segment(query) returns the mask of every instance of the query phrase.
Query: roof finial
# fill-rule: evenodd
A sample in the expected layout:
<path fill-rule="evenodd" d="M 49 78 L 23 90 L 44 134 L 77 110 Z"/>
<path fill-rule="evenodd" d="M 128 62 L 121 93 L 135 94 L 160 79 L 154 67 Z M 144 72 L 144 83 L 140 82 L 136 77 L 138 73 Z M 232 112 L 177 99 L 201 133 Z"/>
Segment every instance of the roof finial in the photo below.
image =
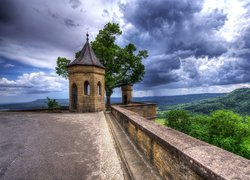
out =
<path fill-rule="evenodd" d="M 89 40 L 89 36 L 88 31 L 86 35 L 87 37 L 87 43 Z"/>

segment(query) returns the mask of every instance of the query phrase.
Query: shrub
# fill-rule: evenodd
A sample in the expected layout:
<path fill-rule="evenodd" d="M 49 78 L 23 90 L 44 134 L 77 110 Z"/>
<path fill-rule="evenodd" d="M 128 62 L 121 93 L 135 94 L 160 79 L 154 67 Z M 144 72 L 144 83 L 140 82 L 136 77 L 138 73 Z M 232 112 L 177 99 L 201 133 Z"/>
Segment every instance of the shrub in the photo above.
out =
<path fill-rule="evenodd" d="M 56 99 L 51 99 L 48 97 L 47 96 L 47 101 L 46 101 L 48 108 L 48 109 L 52 110 L 60 107 L 58 101 L 57 103 Z"/>

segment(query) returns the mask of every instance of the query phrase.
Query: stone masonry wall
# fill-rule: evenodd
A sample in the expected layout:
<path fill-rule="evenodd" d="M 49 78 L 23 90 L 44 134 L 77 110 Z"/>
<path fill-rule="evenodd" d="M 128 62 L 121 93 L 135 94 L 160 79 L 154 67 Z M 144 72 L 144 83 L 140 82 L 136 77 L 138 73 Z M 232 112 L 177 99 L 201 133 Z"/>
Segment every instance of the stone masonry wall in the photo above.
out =
<path fill-rule="evenodd" d="M 156 104 L 152 103 L 135 103 L 131 102 L 133 103 L 126 105 L 120 105 L 120 107 L 121 107 L 136 113 L 150 120 L 154 120 L 156 117 Z"/>
<path fill-rule="evenodd" d="M 104 92 L 105 94 L 104 87 L 105 87 L 104 80 L 104 76 L 105 70 L 103 69 L 91 66 L 72 66 L 68 68 L 69 78 L 69 88 L 70 106 L 70 110 L 74 109 L 73 108 L 72 86 L 74 84 L 76 84 L 77 88 L 77 94 L 78 98 L 77 105 L 77 112 L 90 112 L 103 111 L 105 110 L 104 97 Z M 84 81 L 88 81 L 90 85 L 90 95 L 85 95 L 84 92 Z M 102 83 L 101 84 L 101 95 L 98 95 L 98 82 Z"/>
<path fill-rule="evenodd" d="M 160 174 L 164 179 L 188 180 L 193 179 L 241 179 L 243 180 L 250 179 L 250 161 L 246 159 L 221 149 L 177 131 L 157 124 L 151 121 L 148 121 L 143 117 L 133 112 L 123 108 L 120 106 L 112 106 L 111 109 L 112 114 L 121 125 L 136 146 L 144 155 L 156 168 Z"/>

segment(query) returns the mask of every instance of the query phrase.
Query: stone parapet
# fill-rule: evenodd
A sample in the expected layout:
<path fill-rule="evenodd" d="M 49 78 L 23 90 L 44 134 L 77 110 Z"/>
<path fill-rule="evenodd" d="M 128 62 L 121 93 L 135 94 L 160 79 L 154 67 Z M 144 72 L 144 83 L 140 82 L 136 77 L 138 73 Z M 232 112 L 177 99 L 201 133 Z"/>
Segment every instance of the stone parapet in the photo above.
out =
<path fill-rule="evenodd" d="M 144 103 L 136 102 L 132 102 L 132 103 L 125 105 L 118 105 L 121 107 L 134 112 L 140 115 L 141 116 L 142 116 L 149 120 L 154 120 L 156 117 L 156 104 L 154 103 Z"/>
<path fill-rule="evenodd" d="M 209 144 L 167 127 L 159 125 L 152 121 L 148 121 L 143 117 L 138 114 L 131 111 L 120 106 L 111 106 L 111 112 L 116 119 L 121 125 L 130 138 L 136 146 L 152 164 L 156 167 L 163 179 L 238 179 L 250 179 L 250 161 L 244 158 Z"/>

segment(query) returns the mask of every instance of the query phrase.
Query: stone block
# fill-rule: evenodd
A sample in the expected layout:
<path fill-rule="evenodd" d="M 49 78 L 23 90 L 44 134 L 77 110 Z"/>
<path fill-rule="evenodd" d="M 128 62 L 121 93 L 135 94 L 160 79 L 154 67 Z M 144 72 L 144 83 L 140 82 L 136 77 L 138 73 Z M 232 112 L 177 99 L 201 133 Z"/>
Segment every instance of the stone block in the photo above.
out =
<path fill-rule="evenodd" d="M 139 147 L 146 156 L 150 161 L 152 150 L 152 145 L 151 140 L 144 132 L 139 129 L 137 131 L 137 142 Z"/>
<path fill-rule="evenodd" d="M 128 124 L 128 133 L 131 138 L 135 143 L 136 141 L 136 129 L 134 125 L 130 122 Z"/>

